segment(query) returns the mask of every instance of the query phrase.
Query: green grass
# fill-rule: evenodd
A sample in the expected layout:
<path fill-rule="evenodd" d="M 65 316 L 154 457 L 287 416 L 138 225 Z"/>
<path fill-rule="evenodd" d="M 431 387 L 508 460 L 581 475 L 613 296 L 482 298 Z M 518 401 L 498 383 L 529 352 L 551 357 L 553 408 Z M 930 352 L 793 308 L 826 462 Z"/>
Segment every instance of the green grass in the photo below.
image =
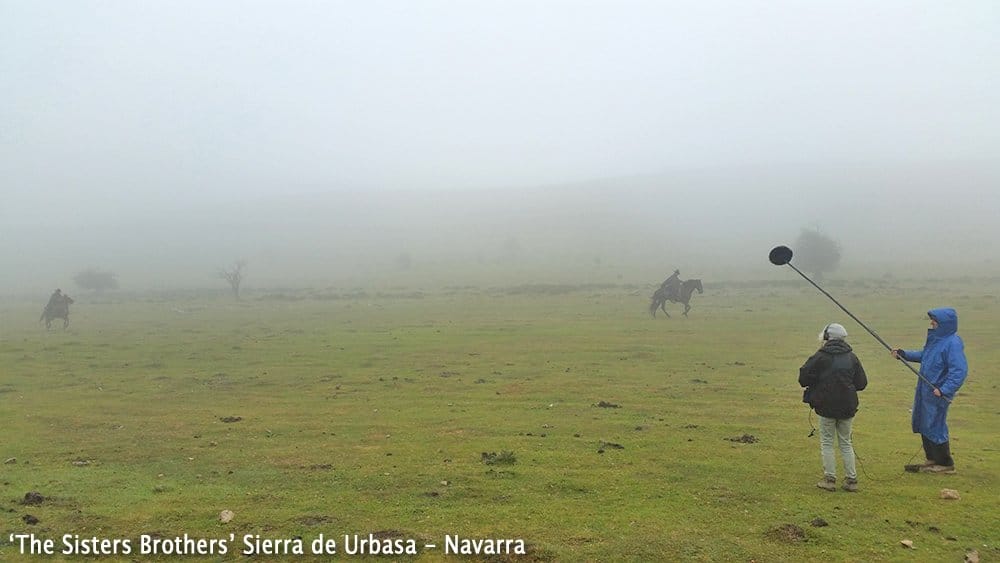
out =
<path fill-rule="evenodd" d="M 923 454 L 908 421 L 914 378 L 865 332 L 816 291 L 801 284 L 718 285 L 693 298 L 690 318 L 649 318 L 646 288 L 539 286 L 337 294 L 250 295 L 240 303 L 206 297 L 77 299 L 70 329 L 46 331 L 35 323 L 40 304 L 0 303 L 0 424 L 3 430 L 0 458 L 17 460 L 0 466 L 0 560 L 27 561 L 8 540 L 11 533 L 29 532 L 57 540 L 65 533 L 136 540 L 140 534 L 213 538 L 259 534 L 270 539 L 374 533 L 436 543 L 439 549 L 421 551 L 418 560 L 442 560 L 443 536 L 521 538 L 529 545 L 526 560 L 857 561 L 957 561 L 973 547 L 986 559 L 1000 557 L 996 365 L 1000 363 L 997 282 L 909 285 L 895 281 L 826 288 L 895 346 L 919 347 L 926 324 L 922 312 L 939 304 L 956 306 L 972 372 L 949 417 L 959 474 L 948 476 L 902 474 L 902 465 Z M 855 424 L 855 445 L 862 462 L 860 494 L 826 493 L 813 486 L 821 474 L 818 448 L 796 380 L 798 367 L 817 347 L 816 333 L 831 320 L 844 323 L 872 381 Z M 513 463 L 484 463 L 483 453 L 512 453 Z M 236 541 L 227 557 L 205 557 L 205 561 L 243 561 Z M 774 531 L 788 524 L 802 528 L 800 541 Z M 20 504 L 29 490 L 47 497 L 40 506 Z M 944 487 L 960 490 L 961 501 L 939 500 Z M 224 508 L 236 513 L 232 523 L 218 522 Z M 758 439 L 754 444 L 730 441 L 746 433 Z M 899 546 L 902 539 L 914 540 L 915 552 Z M 825 528 L 809 525 L 817 517 L 830 523 Z M 21 520 L 27 513 L 39 519 L 33 526 Z M 308 556 L 259 560 L 313 560 Z"/>

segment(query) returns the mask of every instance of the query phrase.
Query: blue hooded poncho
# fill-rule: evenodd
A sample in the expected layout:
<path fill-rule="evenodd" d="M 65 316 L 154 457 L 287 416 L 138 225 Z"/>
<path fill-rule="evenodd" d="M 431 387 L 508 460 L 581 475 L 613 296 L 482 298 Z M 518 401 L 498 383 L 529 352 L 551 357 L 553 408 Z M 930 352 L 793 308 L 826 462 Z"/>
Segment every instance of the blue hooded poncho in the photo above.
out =
<path fill-rule="evenodd" d="M 928 315 L 939 323 L 936 328 L 928 329 L 926 342 L 922 350 L 904 350 L 902 356 L 905 360 L 921 363 L 919 373 L 939 389 L 943 397 L 938 397 L 933 394 L 933 387 L 922 379 L 918 379 L 912 412 L 912 429 L 914 433 L 920 433 L 936 444 L 942 444 L 949 441 L 946 417 L 950 401 L 966 379 L 968 367 L 964 351 L 964 343 L 957 333 L 958 323 L 956 311 L 950 307 L 929 310 Z"/>

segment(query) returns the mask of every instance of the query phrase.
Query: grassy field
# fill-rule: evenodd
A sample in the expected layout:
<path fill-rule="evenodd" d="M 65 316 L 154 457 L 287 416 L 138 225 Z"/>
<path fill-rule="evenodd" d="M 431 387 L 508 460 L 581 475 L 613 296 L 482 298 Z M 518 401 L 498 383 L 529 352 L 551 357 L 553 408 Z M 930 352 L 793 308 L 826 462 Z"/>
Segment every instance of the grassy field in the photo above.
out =
<path fill-rule="evenodd" d="M 957 475 L 903 474 L 902 464 L 922 460 L 919 438 L 909 430 L 914 377 L 854 322 L 806 283 L 710 284 L 692 300 L 691 316 L 651 319 L 645 309 L 651 288 L 620 286 L 531 286 L 388 291 L 382 294 L 330 290 L 250 294 L 241 302 L 207 296 L 75 296 L 71 328 L 47 331 L 35 321 L 43 303 L 0 302 L 0 425 L 3 429 L 0 472 L 0 560 L 9 561 L 80 559 L 59 554 L 63 535 L 131 539 L 134 553 L 100 560 L 176 560 L 137 554 L 139 537 L 229 539 L 227 556 L 183 557 L 184 561 L 244 561 L 242 536 L 303 540 L 307 556 L 255 556 L 258 561 L 330 560 L 308 554 L 310 542 L 321 535 L 338 540 L 338 558 L 363 560 L 343 553 L 343 535 L 416 541 L 420 554 L 391 559 L 445 560 L 444 536 L 523 539 L 527 555 L 481 559 L 539 561 L 959 561 L 972 548 L 986 560 L 1000 559 L 1000 431 L 996 367 L 1000 362 L 1000 281 L 831 283 L 827 289 L 894 346 L 921 347 L 928 308 L 956 306 L 972 372 L 949 414 Z M 796 380 L 799 366 L 818 346 L 816 334 L 826 322 L 844 323 L 871 380 L 854 425 L 856 449 L 861 461 L 860 494 L 822 492 L 814 486 L 821 475 L 818 444 Z M 55 556 L 22 556 L 15 532 L 55 539 Z M 957 489 L 961 500 L 940 500 L 941 488 Z M 42 494 L 41 504 L 23 504 L 28 491 Z M 219 522 L 223 509 L 235 513 L 230 523 Z"/>

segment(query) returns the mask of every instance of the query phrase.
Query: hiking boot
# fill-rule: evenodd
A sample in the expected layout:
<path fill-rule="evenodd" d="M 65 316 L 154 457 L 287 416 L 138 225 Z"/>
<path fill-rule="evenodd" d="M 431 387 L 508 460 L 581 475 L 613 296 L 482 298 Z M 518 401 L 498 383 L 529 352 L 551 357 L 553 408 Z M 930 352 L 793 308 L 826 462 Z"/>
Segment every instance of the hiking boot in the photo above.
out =
<path fill-rule="evenodd" d="M 948 466 L 933 464 L 931 465 L 922 466 L 918 471 L 924 473 L 947 474 L 952 474 L 956 473 L 954 465 Z"/>
<path fill-rule="evenodd" d="M 836 478 L 831 476 L 825 476 L 823 480 L 819 481 L 816 486 L 819 488 L 829 491 L 834 492 L 836 491 Z"/>
<path fill-rule="evenodd" d="M 847 478 L 842 487 L 844 491 L 851 492 L 858 492 L 858 488 L 857 479 Z"/>

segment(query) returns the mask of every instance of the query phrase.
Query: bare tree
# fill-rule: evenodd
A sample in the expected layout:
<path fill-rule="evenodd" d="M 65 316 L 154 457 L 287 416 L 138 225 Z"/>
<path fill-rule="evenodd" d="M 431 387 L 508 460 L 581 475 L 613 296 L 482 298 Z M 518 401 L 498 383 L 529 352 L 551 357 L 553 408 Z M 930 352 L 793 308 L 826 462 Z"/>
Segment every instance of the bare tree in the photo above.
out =
<path fill-rule="evenodd" d="M 217 275 L 228 282 L 236 299 L 240 300 L 240 290 L 241 284 L 245 277 L 247 262 L 241 259 L 233 263 L 228 269 L 221 267 Z"/>

